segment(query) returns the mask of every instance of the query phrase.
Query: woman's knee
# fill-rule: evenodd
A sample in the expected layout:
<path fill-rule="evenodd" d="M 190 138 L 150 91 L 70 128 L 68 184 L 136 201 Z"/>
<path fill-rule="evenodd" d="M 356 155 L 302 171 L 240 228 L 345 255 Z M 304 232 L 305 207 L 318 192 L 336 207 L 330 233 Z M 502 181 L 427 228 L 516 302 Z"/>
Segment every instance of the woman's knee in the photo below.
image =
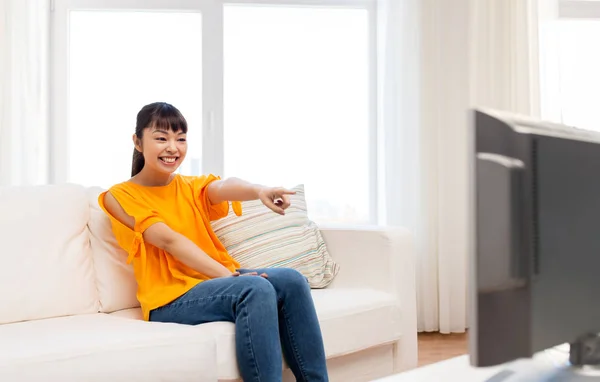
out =
<path fill-rule="evenodd" d="M 303 274 L 296 270 L 291 268 L 281 268 L 279 277 L 280 275 L 282 282 L 291 287 L 298 288 L 303 288 L 308 286 L 308 280 Z"/>
<path fill-rule="evenodd" d="M 263 296 L 276 296 L 275 290 L 272 284 L 266 279 L 260 276 L 238 276 L 241 282 L 245 284 L 244 286 L 246 290 L 250 293 L 254 293 Z"/>

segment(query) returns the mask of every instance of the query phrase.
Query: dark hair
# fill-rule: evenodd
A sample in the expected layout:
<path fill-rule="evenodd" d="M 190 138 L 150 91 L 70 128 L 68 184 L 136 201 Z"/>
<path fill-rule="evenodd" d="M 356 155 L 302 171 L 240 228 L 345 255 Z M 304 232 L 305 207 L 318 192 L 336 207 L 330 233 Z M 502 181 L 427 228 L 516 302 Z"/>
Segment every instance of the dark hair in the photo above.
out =
<path fill-rule="evenodd" d="M 138 139 L 142 139 L 144 130 L 148 127 L 153 127 L 158 130 L 178 132 L 181 130 L 183 133 L 187 133 L 188 128 L 186 120 L 177 108 L 165 102 L 155 102 L 145 106 L 138 112 L 137 117 L 135 132 Z M 134 148 L 131 176 L 133 177 L 143 169 L 145 162 L 143 154 Z"/>

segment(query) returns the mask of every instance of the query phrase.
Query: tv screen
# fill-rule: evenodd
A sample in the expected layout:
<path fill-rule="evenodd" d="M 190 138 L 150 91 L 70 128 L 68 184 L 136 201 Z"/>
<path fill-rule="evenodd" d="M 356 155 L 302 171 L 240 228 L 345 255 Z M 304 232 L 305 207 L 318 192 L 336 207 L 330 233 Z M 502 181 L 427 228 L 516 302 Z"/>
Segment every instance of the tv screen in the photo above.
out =
<path fill-rule="evenodd" d="M 491 110 L 473 110 L 470 129 L 473 137 L 471 171 L 473 251 L 470 255 L 471 321 L 469 332 L 469 354 L 473 366 L 492 366 L 523 358 L 530 358 L 536 353 L 564 343 L 581 344 L 582 335 L 597 336 L 600 327 L 600 133 L 541 121 Z"/>

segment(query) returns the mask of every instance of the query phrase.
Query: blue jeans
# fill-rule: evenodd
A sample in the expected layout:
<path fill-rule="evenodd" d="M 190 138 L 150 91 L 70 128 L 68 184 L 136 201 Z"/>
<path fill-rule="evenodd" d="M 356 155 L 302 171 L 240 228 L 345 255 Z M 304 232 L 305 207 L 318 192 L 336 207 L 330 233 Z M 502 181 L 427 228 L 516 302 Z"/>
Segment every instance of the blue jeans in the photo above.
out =
<path fill-rule="evenodd" d="M 256 272 L 267 273 L 268 279 L 252 275 L 211 279 L 200 283 L 185 294 L 168 304 L 150 312 L 150 321 L 169 322 L 193 325 L 217 321 L 235 322 L 236 352 L 240 374 L 245 382 L 252 381 L 277 382 L 282 380 L 282 351 L 286 361 L 298 381 L 328 381 L 327 369 L 322 337 L 309 286 L 305 277 L 295 270 L 286 268 L 271 268 L 267 269 L 239 269 L 240 273 Z"/>

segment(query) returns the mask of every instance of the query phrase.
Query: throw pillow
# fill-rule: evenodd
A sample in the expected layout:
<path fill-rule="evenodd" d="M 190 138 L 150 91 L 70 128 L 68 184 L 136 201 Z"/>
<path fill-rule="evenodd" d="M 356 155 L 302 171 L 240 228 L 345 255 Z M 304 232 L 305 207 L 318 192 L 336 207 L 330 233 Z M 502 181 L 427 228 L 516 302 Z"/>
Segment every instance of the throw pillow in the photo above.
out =
<path fill-rule="evenodd" d="M 303 184 L 291 189 L 297 193 L 290 196 L 291 203 L 284 216 L 277 214 L 262 204 L 261 200 L 246 201 L 242 202 L 242 215 L 238 217 L 230 208 L 229 215 L 212 223 L 213 229 L 232 257 L 240 263 L 241 267 L 250 269 L 276 267 L 284 267 L 296 269 L 307 278 L 311 288 L 323 288 L 330 284 L 339 271 L 339 267 L 329 254 L 323 238 L 317 225 L 308 218 Z"/>

